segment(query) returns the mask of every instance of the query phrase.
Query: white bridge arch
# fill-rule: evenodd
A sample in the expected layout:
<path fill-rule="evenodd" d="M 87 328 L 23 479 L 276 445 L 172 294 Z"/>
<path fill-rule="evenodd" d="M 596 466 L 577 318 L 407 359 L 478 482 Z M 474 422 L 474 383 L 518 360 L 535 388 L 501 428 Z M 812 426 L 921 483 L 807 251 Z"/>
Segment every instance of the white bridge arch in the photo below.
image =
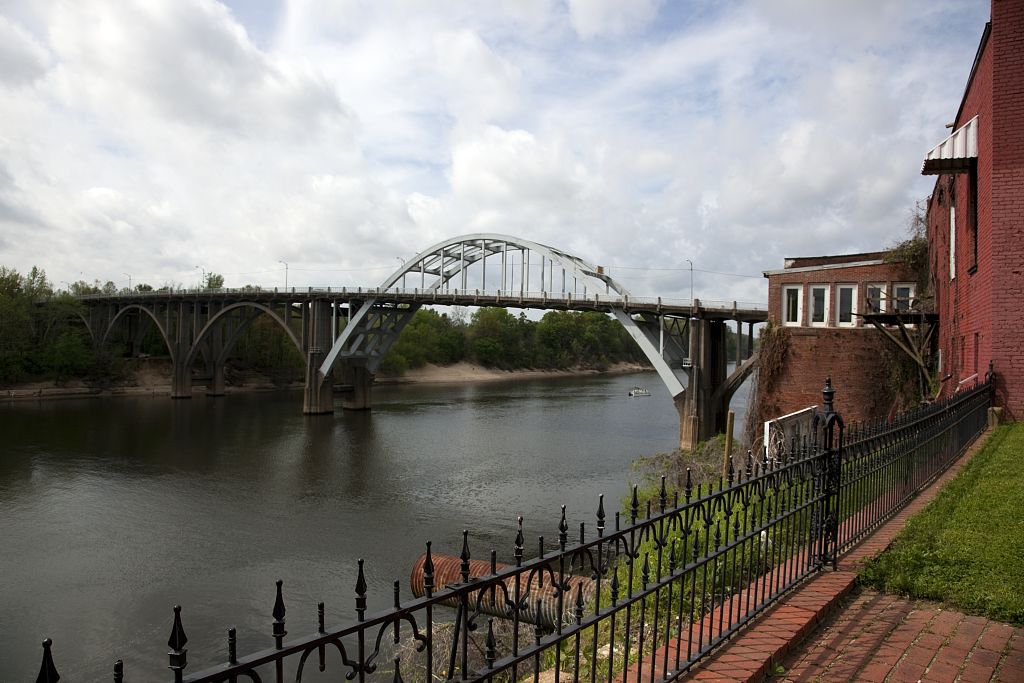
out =
<path fill-rule="evenodd" d="M 447 239 L 422 251 L 393 272 L 376 290 L 371 290 L 323 358 L 318 373 L 323 382 L 339 360 L 374 374 L 392 343 L 422 303 L 395 301 L 387 292 L 409 292 L 410 278 L 416 294 L 435 292 L 489 292 L 489 285 L 498 282 L 497 292 L 511 296 L 536 294 L 535 285 L 546 299 L 549 294 L 560 300 L 580 296 L 584 299 L 602 290 L 608 295 L 597 308 L 611 313 L 637 342 L 674 398 L 680 397 L 691 380 L 692 364 L 689 359 L 688 337 L 683 339 L 680 318 L 686 321 L 693 312 L 693 301 L 689 307 L 689 314 L 678 316 L 666 326 L 665 315 L 628 310 L 629 291 L 600 267 L 562 250 L 518 237 L 489 233 L 475 233 Z M 515 305 L 512 300 L 490 305 Z"/>

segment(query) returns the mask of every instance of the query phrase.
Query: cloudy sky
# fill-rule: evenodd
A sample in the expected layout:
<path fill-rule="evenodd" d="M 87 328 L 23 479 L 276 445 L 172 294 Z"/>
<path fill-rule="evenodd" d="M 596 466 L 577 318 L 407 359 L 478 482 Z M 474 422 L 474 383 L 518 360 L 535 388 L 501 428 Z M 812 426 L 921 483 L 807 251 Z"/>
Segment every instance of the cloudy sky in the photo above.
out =
<path fill-rule="evenodd" d="M 558 247 L 605 266 L 636 295 L 689 296 L 688 258 L 693 261 L 696 296 L 708 299 L 767 300 L 762 270 L 781 267 L 783 256 L 874 250 L 904 238 L 910 208 L 930 191 L 931 180 L 918 175 L 924 152 L 948 134 L 990 6 L 986 0 L 750 0 L 421 0 L 0 0 L 0 266 L 44 268 L 55 283 L 78 280 L 195 284 L 201 269 L 224 273 L 227 285 L 283 285 L 285 260 L 292 286 L 377 285 L 405 258 L 440 240 L 476 231 L 512 234 Z"/>

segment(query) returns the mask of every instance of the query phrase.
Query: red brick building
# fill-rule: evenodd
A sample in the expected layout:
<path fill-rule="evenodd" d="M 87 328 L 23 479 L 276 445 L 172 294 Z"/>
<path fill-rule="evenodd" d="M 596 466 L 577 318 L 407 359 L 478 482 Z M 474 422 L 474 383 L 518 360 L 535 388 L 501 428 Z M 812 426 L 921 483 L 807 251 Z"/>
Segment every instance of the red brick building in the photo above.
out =
<path fill-rule="evenodd" d="M 983 375 L 991 361 L 997 376 L 997 400 L 1014 420 L 1024 418 L 1024 234 L 1024 0 L 992 0 L 990 22 L 985 26 L 963 98 L 953 120 L 953 133 L 926 155 L 922 172 L 939 176 L 928 203 L 927 230 L 936 311 L 939 316 L 939 376 L 950 378 L 943 383 L 943 396 Z"/>
<path fill-rule="evenodd" d="M 787 258 L 783 269 L 764 272 L 768 282 L 769 321 L 788 329 L 785 363 L 772 385 L 770 395 L 761 395 L 763 416 L 778 416 L 821 403 L 821 386 L 829 374 L 837 390 L 836 405 L 847 421 L 871 419 L 884 416 L 892 409 L 893 391 L 886 390 L 889 384 L 889 367 L 885 361 L 893 351 L 892 343 L 877 329 L 863 321 L 864 314 L 905 312 L 917 308 L 917 287 L 913 273 L 902 263 L 886 262 L 887 251 L 836 256 Z"/>

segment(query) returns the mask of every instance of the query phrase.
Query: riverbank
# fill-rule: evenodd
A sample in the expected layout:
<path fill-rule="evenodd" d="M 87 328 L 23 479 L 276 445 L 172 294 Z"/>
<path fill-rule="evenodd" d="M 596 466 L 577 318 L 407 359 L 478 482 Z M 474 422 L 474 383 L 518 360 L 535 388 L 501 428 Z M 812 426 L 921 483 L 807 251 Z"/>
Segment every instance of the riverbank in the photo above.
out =
<path fill-rule="evenodd" d="M 114 396 L 168 396 L 171 390 L 169 361 L 159 359 L 137 360 L 133 361 L 125 379 L 113 384 L 99 385 L 78 379 L 63 382 L 47 381 L 18 384 L 0 389 L 0 402 L 81 398 L 98 398 Z M 402 376 L 375 378 L 378 385 L 488 382 L 604 374 L 619 374 L 647 371 L 652 368 L 636 363 L 618 363 L 601 370 L 586 368 L 555 370 L 530 369 L 504 370 L 462 362 L 446 366 L 429 364 L 408 371 Z M 258 372 L 230 369 L 226 378 L 225 393 L 256 392 L 303 389 L 300 382 L 280 383 Z M 205 393 L 204 380 L 196 379 L 193 385 L 193 392 L 201 395 Z"/>

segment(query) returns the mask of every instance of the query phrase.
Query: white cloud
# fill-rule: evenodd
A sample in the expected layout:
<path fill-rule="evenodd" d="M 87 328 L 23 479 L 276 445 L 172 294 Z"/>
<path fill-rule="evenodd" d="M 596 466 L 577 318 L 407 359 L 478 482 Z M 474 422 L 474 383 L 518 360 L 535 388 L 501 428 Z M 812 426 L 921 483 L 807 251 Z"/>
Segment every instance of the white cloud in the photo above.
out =
<path fill-rule="evenodd" d="M 328 83 L 303 64 L 277 60 L 257 50 L 223 5 L 195 0 L 140 5 L 84 0 L 60 4 L 51 17 L 50 42 L 60 61 L 61 86 L 70 107 L 87 107 L 107 118 L 152 116 L 171 124 L 204 127 L 215 133 L 253 136 L 284 132 L 294 137 L 317 133 L 320 127 L 346 121 L 347 112 Z"/>
<path fill-rule="evenodd" d="M 637 295 L 688 295 L 687 257 L 694 262 L 696 294 L 706 299 L 764 300 L 763 269 L 779 267 L 783 256 L 879 248 L 901 236 L 908 208 L 931 187 L 918 173 L 922 153 L 941 138 L 960 97 L 987 13 L 986 5 L 937 2 L 810 3 L 806 2 L 584 3 L 549 0 L 445 3 L 288 0 L 275 12 L 236 12 L 213 0 L 149 0 L 145 2 L 7 2 L 0 15 L 0 131 L 0 237 L 4 266 L 44 266 L 55 280 L 114 279 L 130 271 L 135 281 L 195 281 L 196 266 L 225 273 L 228 284 L 279 283 L 279 258 L 289 261 L 293 285 L 375 285 L 403 259 L 439 240 L 479 230 L 511 233 L 566 249 L 606 266 Z M 703 271 L 746 274 L 742 279 Z"/>
<path fill-rule="evenodd" d="M 581 37 L 586 38 L 607 35 L 617 36 L 643 28 L 655 18 L 661 0 L 632 0 L 625 2 L 618 0 L 568 0 L 570 15 L 573 27 Z"/>
<path fill-rule="evenodd" d="M 434 42 L 438 66 L 437 71 L 447 95 L 449 112 L 461 122 L 478 125 L 513 114 L 519 105 L 520 70 L 498 56 L 473 31 L 463 30 L 456 32 L 442 32 L 435 35 Z"/>
<path fill-rule="evenodd" d="M 0 83 L 8 85 L 22 85 L 32 82 L 44 74 L 49 65 L 50 59 L 47 51 L 26 29 L 3 16 L 0 16 Z"/>

